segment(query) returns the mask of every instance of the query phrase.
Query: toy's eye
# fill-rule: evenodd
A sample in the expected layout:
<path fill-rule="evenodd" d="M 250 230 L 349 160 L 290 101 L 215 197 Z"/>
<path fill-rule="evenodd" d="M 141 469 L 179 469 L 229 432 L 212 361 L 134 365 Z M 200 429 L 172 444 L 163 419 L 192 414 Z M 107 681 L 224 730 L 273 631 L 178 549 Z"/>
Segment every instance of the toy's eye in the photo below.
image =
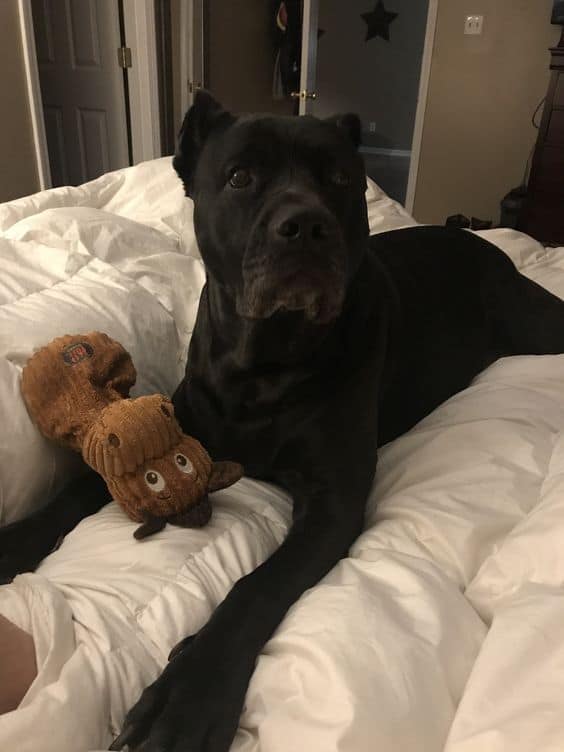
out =
<path fill-rule="evenodd" d="M 193 472 L 193 465 L 191 461 L 184 455 L 178 452 L 175 456 L 175 461 L 179 470 L 185 474 L 189 474 Z"/>
<path fill-rule="evenodd" d="M 251 174 L 249 170 L 244 168 L 234 168 L 231 172 L 229 178 L 229 183 L 233 188 L 237 189 L 241 189 L 247 187 L 250 183 L 252 178 Z"/>
<path fill-rule="evenodd" d="M 150 489 L 155 492 L 160 492 L 166 487 L 166 483 L 162 475 L 156 471 L 149 469 L 145 474 L 144 478 L 145 482 Z"/>
<path fill-rule="evenodd" d="M 350 176 L 345 172 L 341 170 L 336 170 L 331 176 L 331 180 L 333 184 L 339 187 L 345 187 L 350 185 L 351 181 Z"/>

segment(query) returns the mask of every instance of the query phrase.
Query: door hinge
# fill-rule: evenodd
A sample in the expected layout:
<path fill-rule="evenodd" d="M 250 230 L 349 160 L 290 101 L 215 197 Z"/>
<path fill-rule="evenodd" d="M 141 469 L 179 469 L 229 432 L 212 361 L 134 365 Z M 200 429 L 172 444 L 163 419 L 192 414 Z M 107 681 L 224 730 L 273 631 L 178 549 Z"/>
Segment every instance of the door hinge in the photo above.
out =
<path fill-rule="evenodd" d="M 123 46 L 117 49 L 118 57 L 118 65 L 122 68 L 128 68 L 132 67 L 132 59 L 131 48 Z"/>

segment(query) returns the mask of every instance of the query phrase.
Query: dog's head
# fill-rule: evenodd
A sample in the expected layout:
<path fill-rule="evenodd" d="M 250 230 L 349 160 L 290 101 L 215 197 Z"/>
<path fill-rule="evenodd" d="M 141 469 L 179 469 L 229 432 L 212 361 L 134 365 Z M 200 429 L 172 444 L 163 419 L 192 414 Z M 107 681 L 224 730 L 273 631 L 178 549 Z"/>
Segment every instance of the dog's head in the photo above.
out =
<path fill-rule="evenodd" d="M 360 139 L 360 121 L 356 115 L 346 115 L 324 120 L 308 117 L 277 117 L 266 115 L 248 115 L 236 117 L 225 111 L 207 92 L 200 92 L 184 120 L 173 165 L 194 203 L 194 220 L 198 244 L 209 274 L 233 294 L 239 315 L 253 319 L 264 319 L 282 311 L 302 311 L 310 322 L 327 323 L 338 317 L 345 298 L 347 286 L 357 270 L 367 246 L 368 227 L 365 197 L 366 179 L 362 160 L 357 151 Z"/>

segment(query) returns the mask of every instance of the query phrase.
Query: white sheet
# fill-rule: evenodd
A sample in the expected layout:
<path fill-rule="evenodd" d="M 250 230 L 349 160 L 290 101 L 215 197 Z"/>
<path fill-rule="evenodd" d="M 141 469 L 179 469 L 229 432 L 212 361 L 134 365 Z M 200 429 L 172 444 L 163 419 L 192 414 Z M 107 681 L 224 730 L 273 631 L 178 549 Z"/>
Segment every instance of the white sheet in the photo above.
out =
<path fill-rule="evenodd" d="M 330 752 L 397 751 L 498 752 L 564 749 L 561 696 L 564 685 L 564 654 L 560 637 L 564 603 L 564 523 L 561 511 L 564 488 L 564 356 L 510 358 L 500 361 L 404 436 L 381 450 L 377 480 L 367 509 L 366 529 L 345 560 L 297 602 L 259 658 L 233 749 L 237 752 Z M 18 711 L 0 717 L 0 748 L 29 752 L 71 752 L 105 748 L 143 687 L 157 676 L 176 640 L 199 629 L 236 580 L 263 560 L 282 540 L 290 520 L 290 499 L 274 487 L 245 480 L 216 495 L 213 522 L 203 530 L 187 531 L 171 527 L 142 543 L 132 540 L 133 525 L 114 503 L 81 524 L 33 575 L 20 576 L 11 587 L 0 588 L 0 611 L 34 634 L 40 672 Z M 12 434 L 0 440 L 0 476 L 3 520 L 23 515 L 67 474 L 67 460 L 41 441 L 22 410 L 18 389 L 19 369 L 34 347 L 69 329 L 103 328 L 128 346 L 140 371 L 140 390 L 172 390 L 181 372 L 203 274 L 194 243 L 189 207 L 166 159 L 106 176 L 78 189 L 59 189 L 0 207 L 0 408 Z M 521 233 L 497 229 L 483 234 L 507 252 L 525 272 L 564 297 L 564 249 L 544 249 Z M 368 193 L 372 231 L 413 224 L 408 214 L 371 184 Z"/>

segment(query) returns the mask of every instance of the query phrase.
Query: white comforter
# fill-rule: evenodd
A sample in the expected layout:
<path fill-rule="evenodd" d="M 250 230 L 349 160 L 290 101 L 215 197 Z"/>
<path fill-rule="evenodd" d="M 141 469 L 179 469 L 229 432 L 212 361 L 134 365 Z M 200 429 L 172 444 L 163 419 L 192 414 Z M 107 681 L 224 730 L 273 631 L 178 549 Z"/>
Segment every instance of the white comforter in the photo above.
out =
<path fill-rule="evenodd" d="M 564 356 L 511 358 L 497 363 L 403 437 L 383 448 L 363 534 L 344 561 L 297 602 L 259 658 L 233 748 L 237 752 L 427 752 L 547 752 L 564 750 L 564 587 Z M 290 500 L 277 488 L 245 479 L 214 497 L 215 513 L 210 526 L 193 532 L 171 527 L 141 544 L 132 538 L 134 526 L 114 503 L 80 524 L 34 574 L 18 577 L 13 585 L 0 588 L 0 611 L 34 635 L 39 674 L 17 711 L 0 717 L 0 749 L 21 752 L 74 752 L 106 748 L 141 689 L 160 673 L 171 646 L 203 625 L 236 580 L 263 560 L 283 539 L 290 520 Z M 28 418 L 19 394 L 19 374 L 34 348 L 62 333 L 102 329 L 129 348 L 139 372 L 138 392 L 172 391 L 180 379 L 204 273 L 193 238 L 190 203 L 185 200 L 167 158 L 114 173 L 76 189 L 59 189 L 0 206 L 0 523 L 20 518 L 48 499 L 77 468 L 73 457 L 42 440 Z M 545 250 L 526 236 L 506 229 L 483 234 L 504 248 L 523 272 L 564 297 L 564 249 Z M 414 223 L 404 210 L 370 184 L 368 193 L 371 230 L 386 230 Z"/>

